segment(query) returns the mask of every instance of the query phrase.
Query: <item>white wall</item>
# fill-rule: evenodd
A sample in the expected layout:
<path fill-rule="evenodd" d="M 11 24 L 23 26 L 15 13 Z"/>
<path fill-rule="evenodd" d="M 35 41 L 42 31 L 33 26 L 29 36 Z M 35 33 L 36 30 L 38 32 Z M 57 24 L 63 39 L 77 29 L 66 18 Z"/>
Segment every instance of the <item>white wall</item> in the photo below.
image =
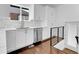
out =
<path fill-rule="evenodd" d="M 51 27 L 52 26 L 54 26 L 55 18 L 55 9 L 49 6 L 46 6 L 46 15 L 45 20 L 47 21 L 47 25 Z"/>
<path fill-rule="evenodd" d="M 10 18 L 8 18 L 9 14 L 9 4 L 0 4 L 0 20 L 5 19 L 3 20 L 8 19 Z"/>
<path fill-rule="evenodd" d="M 57 22 L 58 18 L 56 21 L 57 15 L 57 11 L 60 11 L 57 9 L 49 6 L 45 6 L 46 11 L 45 14 L 45 18 L 46 24 L 50 27 L 56 27 L 56 24 L 57 26 L 58 27 L 61 23 L 58 22 L 62 22 L 61 21 L 61 20 Z M 57 27 L 56 29 L 53 29 L 52 32 L 52 36 L 57 36 Z M 59 37 L 62 37 L 62 28 L 60 28 L 59 31 Z M 57 25 L 57 23 L 58 23 L 60 24 Z"/>
<path fill-rule="evenodd" d="M 52 36 L 57 36 L 57 28 L 53 29 L 52 30 Z"/>
<path fill-rule="evenodd" d="M 42 33 L 42 40 L 44 40 L 50 38 L 50 28 L 46 27 L 44 27 Z"/>
<path fill-rule="evenodd" d="M 48 27 L 44 27 L 43 30 L 43 40 L 49 38 L 50 38 L 50 27 L 54 27 L 55 17 L 55 9 L 49 6 L 43 6 L 44 8 L 42 14 L 44 13 L 44 15 L 40 15 L 43 17 L 40 17 L 44 19 L 41 19 L 45 21 L 44 22 L 42 25 L 46 25 Z M 56 34 L 58 33 L 54 30 L 52 34 L 53 34 L 54 37 L 54 35 L 57 36 Z"/>
<path fill-rule="evenodd" d="M 64 4 L 66 5 L 62 5 L 58 7 L 54 10 L 56 10 L 56 20 L 55 24 L 56 26 L 60 26 L 64 25 L 64 22 L 69 21 L 79 21 L 79 4 Z"/>

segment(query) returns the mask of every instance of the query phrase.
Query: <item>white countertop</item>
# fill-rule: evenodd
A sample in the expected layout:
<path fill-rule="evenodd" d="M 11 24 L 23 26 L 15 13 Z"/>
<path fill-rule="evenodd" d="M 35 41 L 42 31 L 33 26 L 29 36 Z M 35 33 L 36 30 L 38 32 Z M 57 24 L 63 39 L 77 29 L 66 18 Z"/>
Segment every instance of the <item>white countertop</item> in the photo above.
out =
<path fill-rule="evenodd" d="M 0 28 L 0 30 L 16 30 L 16 28 Z"/>
<path fill-rule="evenodd" d="M 18 28 L 0 28 L 0 30 L 5 30 L 3 31 L 11 30 L 15 30 L 22 29 L 33 28 L 47 28 L 45 27 L 52 28 L 49 26 L 37 26 L 39 27 L 32 26 L 28 26 L 30 27 Z"/>
<path fill-rule="evenodd" d="M 0 30 L 13 30 L 22 29 L 33 28 L 52 28 L 54 26 L 27 26 L 23 28 L 15 27 L 6 27 L 0 28 Z"/>

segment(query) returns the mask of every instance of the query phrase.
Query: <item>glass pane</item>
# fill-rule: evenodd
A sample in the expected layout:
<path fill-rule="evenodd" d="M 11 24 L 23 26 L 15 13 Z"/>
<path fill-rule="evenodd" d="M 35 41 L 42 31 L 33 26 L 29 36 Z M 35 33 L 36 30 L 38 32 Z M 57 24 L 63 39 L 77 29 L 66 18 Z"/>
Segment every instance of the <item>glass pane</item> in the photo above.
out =
<path fill-rule="evenodd" d="M 19 20 L 20 12 L 20 7 L 15 5 L 10 5 L 10 11 L 9 15 L 11 20 Z"/>
<path fill-rule="evenodd" d="M 22 20 L 29 20 L 29 10 L 26 8 L 22 8 Z"/>

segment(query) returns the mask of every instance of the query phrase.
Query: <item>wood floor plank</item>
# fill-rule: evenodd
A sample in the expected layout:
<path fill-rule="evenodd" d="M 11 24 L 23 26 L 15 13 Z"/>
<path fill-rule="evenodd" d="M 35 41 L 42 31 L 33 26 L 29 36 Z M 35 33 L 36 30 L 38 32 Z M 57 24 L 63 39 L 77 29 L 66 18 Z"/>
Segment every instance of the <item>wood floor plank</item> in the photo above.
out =
<path fill-rule="evenodd" d="M 66 47 L 63 51 L 68 54 L 78 54 L 78 53 L 67 48 Z"/>

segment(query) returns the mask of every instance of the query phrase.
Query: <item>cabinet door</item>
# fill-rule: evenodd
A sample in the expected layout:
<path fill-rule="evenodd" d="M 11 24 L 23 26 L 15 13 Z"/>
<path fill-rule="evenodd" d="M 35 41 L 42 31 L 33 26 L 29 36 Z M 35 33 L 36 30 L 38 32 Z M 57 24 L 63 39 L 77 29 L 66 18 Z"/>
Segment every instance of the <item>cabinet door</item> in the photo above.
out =
<path fill-rule="evenodd" d="M 42 41 L 42 28 L 38 28 L 38 41 Z"/>
<path fill-rule="evenodd" d="M 6 54 L 7 53 L 6 42 L 6 31 L 2 30 L 0 30 L 0 54 Z"/>
<path fill-rule="evenodd" d="M 25 38 L 26 37 L 25 41 L 26 39 L 26 46 L 33 44 L 34 40 L 34 30 L 31 28 L 29 28 L 25 34 L 26 34 Z"/>
<path fill-rule="evenodd" d="M 37 20 L 44 20 L 45 18 L 45 7 L 41 5 L 37 4 L 34 6 L 34 19 Z"/>
<path fill-rule="evenodd" d="M 25 30 L 21 29 L 17 29 L 19 30 L 16 30 L 16 48 L 18 49 L 24 47 L 25 47 Z"/>
<path fill-rule="evenodd" d="M 42 40 L 42 28 L 35 28 L 34 31 L 34 43 L 38 42 Z"/>
<path fill-rule="evenodd" d="M 37 33 L 37 29 L 35 27 L 34 32 L 34 42 L 35 44 L 38 40 L 37 41 L 38 37 L 37 39 L 38 34 Z"/>
<path fill-rule="evenodd" d="M 41 6 L 36 4 L 34 7 L 34 19 L 36 20 L 40 20 L 40 12 L 41 14 L 40 10 L 41 8 L 39 7 Z"/>
<path fill-rule="evenodd" d="M 10 52 L 16 50 L 16 31 L 10 30 L 12 31 L 8 31 L 6 32 L 6 36 L 7 48 L 7 52 Z"/>

